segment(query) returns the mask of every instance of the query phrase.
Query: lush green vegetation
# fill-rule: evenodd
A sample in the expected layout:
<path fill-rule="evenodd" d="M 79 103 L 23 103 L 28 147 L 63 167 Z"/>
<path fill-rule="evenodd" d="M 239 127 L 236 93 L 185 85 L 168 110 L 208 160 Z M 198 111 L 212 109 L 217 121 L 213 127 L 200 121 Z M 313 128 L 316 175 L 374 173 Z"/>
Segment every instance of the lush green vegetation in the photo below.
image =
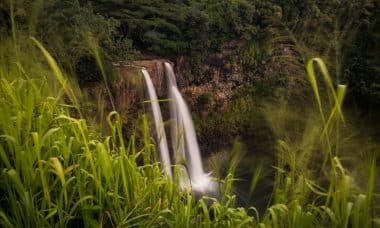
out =
<path fill-rule="evenodd" d="M 349 84 L 349 93 L 361 98 L 368 103 L 377 104 L 379 91 L 378 53 L 379 33 L 379 16 L 380 4 L 377 0 L 295 1 L 272 0 L 268 1 L 246 0 L 200 1 L 196 0 L 176 1 L 125 1 L 113 0 L 37 1 L 20 0 L 18 1 L 1 1 L 0 6 L 1 30 L 7 30 L 10 34 L 10 7 L 14 9 L 13 17 L 20 29 L 42 41 L 51 54 L 58 59 L 65 69 L 78 74 L 83 81 L 99 80 L 99 75 L 91 71 L 95 65 L 86 41 L 89 33 L 99 41 L 100 50 L 107 61 L 127 60 L 135 58 L 138 50 L 147 53 L 164 56 L 174 59 L 179 56 L 188 56 L 194 74 L 199 73 L 199 69 L 210 54 L 223 50 L 232 41 L 237 41 L 243 44 L 239 49 L 240 57 L 236 61 L 246 69 L 247 80 L 254 80 L 259 75 L 263 75 L 270 80 L 274 77 L 275 85 L 283 85 L 298 73 L 302 72 L 307 60 L 316 56 L 322 57 L 327 63 L 335 80 Z M 261 62 L 273 68 L 277 67 L 270 62 L 274 57 L 279 65 L 282 60 L 288 71 L 280 72 L 276 71 L 267 73 Z"/>
<path fill-rule="evenodd" d="M 301 151 L 284 141 L 278 143 L 278 158 L 271 204 L 261 217 L 254 208 L 247 210 L 240 208 L 234 209 L 234 198 L 231 194 L 232 175 L 237 166 L 236 161 L 231 164 L 220 201 L 212 199 L 209 207 L 204 198 L 197 201 L 187 192 L 180 192 L 178 183 L 169 181 L 163 174 L 157 162 L 155 150 L 149 138 L 146 119 L 141 125 L 144 133 L 144 146 L 138 149 L 133 138 L 125 145 L 121 129 L 120 116 L 115 112 L 109 114 L 108 120 L 112 135 L 106 137 L 97 134 L 84 118 L 72 85 L 66 79 L 54 60 L 37 40 L 33 39 L 23 49 L 28 48 L 28 55 L 16 47 L 11 48 L 3 46 L 1 68 L 1 148 L 1 201 L 0 221 L 3 227 L 25 226 L 30 227 L 53 226 L 142 226 L 173 226 L 177 227 L 202 226 L 209 227 L 234 226 L 328 226 L 341 227 L 349 224 L 355 227 L 369 227 L 379 225 L 379 219 L 376 215 L 375 193 L 376 163 L 375 155 L 369 153 L 366 162 L 367 186 L 363 189 L 355 185 L 347 170 L 342 165 L 338 156 L 337 129 L 342 118 L 341 107 L 345 92 L 345 87 L 334 88 L 328 83 L 333 101 L 330 108 L 323 107 L 315 79 L 313 61 L 317 62 L 327 82 L 331 83 L 324 65 L 320 58 L 309 61 L 308 70 L 321 115 L 320 127 L 313 129 L 314 140 L 323 156 L 320 164 L 315 164 L 311 158 L 314 151 L 305 144 Z M 318 173 L 323 173 L 329 180 L 326 186 L 319 185 Z M 6 64 L 7 60 L 15 60 L 14 64 Z M 48 66 L 44 63 L 43 58 L 47 60 Z M 314 172 L 311 166 L 318 167 Z M 137 165 L 139 160 L 143 161 L 141 165 Z M 249 210 L 254 213 L 249 216 Z"/>
<path fill-rule="evenodd" d="M 352 98 L 369 99 L 368 103 L 377 104 L 379 100 L 379 12 L 380 6 L 378 2 L 354 0 L 338 1 L 264 1 L 249 0 L 197 1 L 59 1 L 25 1 L 0 1 L 0 223 L 2 227 L 152 227 L 380 227 L 379 145 L 356 135 L 355 127 L 350 127 L 343 104 L 347 94 Z M 231 61 L 240 64 L 246 72 L 243 90 L 236 94 L 222 116 L 218 110 L 210 110 L 208 119 L 196 121 L 201 129 L 200 142 L 216 145 L 220 140 L 228 142 L 239 136 L 253 139 L 252 144 L 245 145 L 261 152 L 252 160 L 243 159 L 244 146 L 237 141 L 230 151 L 213 155 L 209 160 L 221 186 L 219 199 L 204 197 L 198 200 L 188 191 L 180 191 L 178 180 L 171 181 L 164 175 L 157 158 L 156 148 L 149 134 L 149 119 L 146 115 L 139 116 L 136 129 L 129 129 L 130 135 L 125 135 L 120 114 L 115 111 L 108 114 L 106 126 L 99 126 L 79 85 L 94 81 L 104 82 L 112 109 L 117 110 L 113 102 L 112 83 L 109 63 L 137 58 L 140 52 L 173 58 L 185 55 L 194 66 L 201 66 L 203 61 L 209 54 L 221 51 L 234 39 L 245 43 Z M 253 203 L 244 208 L 237 204 L 238 183 L 242 172 L 253 172 L 248 187 L 254 202 L 265 199 L 264 206 Z M 294 101 L 287 82 L 295 76 L 306 82 L 308 92 Z M 256 79 L 257 74 L 267 74 L 262 66 L 274 60 L 281 67 L 295 70 L 286 72 L 275 69 L 261 85 Z M 211 94 L 204 94 L 197 99 L 200 105 L 207 108 Z M 285 56 L 275 48 L 287 46 L 293 52 Z M 257 141 L 270 137 L 270 143 L 259 149 Z M 260 156 L 269 152 L 270 162 Z M 265 125 L 265 131 L 257 131 L 257 126 Z M 263 184 L 270 178 L 270 185 Z M 324 60 L 312 56 L 322 56 Z"/>
<path fill-rule="evenodd" d="M 107 119 L 111 132 L 109 136 L 99 135 L 84 117 L 74 85 L 70 83 L 55 61 L 39 42 L 33 38 L 26 44 L 20 44 L 22 49 L 9 42 L 2 46 L 1 61 L 1 144 L 0 148 L 1 162 L 1 199 L 0 222 L 3 227 L 88 226 L 137 226 L 141 227 L 160 226 L 188 227 L 196 225 L 234 226 L 240 224 L 253 224 L 254 219 L 248 216 L 246 209 L 233 209 L 234 196 L 230 196 L 231 190 L 232 176 L 227 177 L 225 184 L 225 192 L 220 202 L 212 199 L 210 208 L 205 200 L 196 201 L 187 191 L 180 192 L 177 181 L 172 182 L 164 176 L 157 161 L 157 154 L 148 134 L 149 131 L 146 118 L 141 125 L 144 136 L 144 145 L 140 148 L 136 147 L 134 137 L 126 145 L 121 130 L 121 123 L 119 114 L 115 112 L 110 113 Z M 230 167 L 232 175 L 234 167 Z"/>
<path fill-rule="evenodd" d="M 298 68 L 297 73 L 301 72 L 308 59 L 317 56 L 323 57 L 329 65 L 333 78 L 337 81 L 349 84 L 350 88 L 349 93 L 363 98 L 372 103 L 378 103 L 378 87 L 380 75 L 378 71 L 379 15 L 380 5 L 379 1 L 365 0 L 309 1 L 285 1 L 281 0 L 261 1 L 253 0 L 193 1 L 98 1 L 84 1 L 93 5 L 95 10 L 120 22 L 120 33 L 132 40 L 136 48 L 171 57 L 184 55 L 189 56 L 192 63 L 192 68 L 196 69 L 209 54 L 220 51 L 232 41 L 237 40 L 243 43 L 240 62 L 252 77 L 262 74 L 263 68 L 255 72 L 254 68 L 259 68 L 260 63 L 267 61 L 271 58 L 283 59 L 287 68 Z M 278 80 L 286 81 L 290 77 L 295 77 L 292 70 L 282 76 L 276 71 L 274 77 Z M 276 54 L 276 47 L 289 48 L 294 54 L 280 52 Z"/>

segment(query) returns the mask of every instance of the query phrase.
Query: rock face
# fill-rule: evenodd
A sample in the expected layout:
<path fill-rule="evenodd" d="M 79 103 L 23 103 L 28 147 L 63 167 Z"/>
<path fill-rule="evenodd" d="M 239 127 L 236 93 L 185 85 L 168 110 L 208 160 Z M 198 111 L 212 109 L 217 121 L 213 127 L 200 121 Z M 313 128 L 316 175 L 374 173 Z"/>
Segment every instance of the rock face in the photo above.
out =
<path fill-rule="evenodd" d="M 164 72 L 163 63 L 168 60 L 160 59 L 156 59 L 154 60 L 144 60 L 131 62 L 130 64 L 121 64 L 114 66 L 117 72 L 117 76 L 116 83 L 113 84 L 112 88 L 115 99 L 115 105 L 118 111 L 124 114 L 128 114 L 132 111 L 136 111 L 141 103 L 146 100 L 145 91 L 145 84 L 144 80 L 142 76 L 141 69 L 146 68 L 151 76 L 154 85 L 156 89 L 157 94 L 160 99 L 166 96 L 165 76 Z"/>
<path fill-rule="evenodd" d="M 194 77 L 191 73 L 190 65 L 185 57 L 179 57 L 175 64 L 166 59 L 156 59 L 135 61 L 128 64 L 119 64 L 114 66 L 118 74 L 116 81 L 112 86 L 112 90 L 115 97 L 115 105 L 122 111 L 132 104 L 142 99 L 144 88 L 141 73 L 141 68 L 146 68 L 150 74 L 157 93 L 158 97 L 163 99 L 167 98 L 167 89 L 164 65 L 165 61 L 171 63 L 174 67 L 179 87 L 191 109 L 194 110 L 203 109 L 206 105 L 209 109 L 212 106 L 222 107 L 226 105 L 228 101 L 242 84 L 241 71 L 238 66 L 233 66 L 226 64 L 221 64 L 217 60 L 214 65 L 206 65 L 202 66 L 201 75 Z"/>
<path fill-rule="evenodd" d="M 96 82 L 86 83 L 82 89 L 89 102 L 93 107 L 90 108 L 99 121 L 105 122 L 107 114 L 113 110 L 112 103 L 113 102 L 116 110 L 121 116 L 123 123 L 127 123 L 129 120 L 138 118 L 139 111 L 142 109 L 143 103 L 146 99 L 145 92 L 145 83 L 141 71 L 142 68 L 146 68 L 150 74 L 158 96 L 160 98 L 166 98 L 166 84 L 163 63 L 169 61 L 165 59 L 155 59 L 151 60 L 144 60 L 131 62 L 127 64 L 123 64 L 117 63 L 113 64 L 113 76 L 109 83 L 112 96 L 112 102 L 109 97 L 104 82 Z"/>
<path fill-rule="evenodd" d="M 231 61 L 238 53 L 245 42 L 239 40 L 228 43 L 224 49 L 205 58 L 203 62 L 199 64 L 199 70 L 195 73 L 193 70 L 188 57 L 177 57 L 174 61 L 174 63 L 167 59 L 160 58 L 155 56 L 145 56 L 143 60 L 135 61 L 124 64 L 114 64 L 113 68 L 117 75 L 114 81 L 110 83 L 115 105 L 120 114 L 131 114 L 139 108 L 139 104 L 145 99 L 144 94 L 145 87 L 141 72 L 142 67 L 147 69 L 150 74 L 158 96 L 161 99 L 167 99 L 167 90 L 164 65 L 164 62 L 169 62 L 173 65 L 176 75 L 179 88 L 191 110 L 200 113 L 202 117 L 207 117 L 208 110 L 215 109 L 222 111 L 228 107 L 228 103 L 244 84 L 244 76 L 242 66 L 236 61 Z M 102 90 L 99 85 L 91 85 L 91 96 L 96 97 Z M 110 103 L 105 106 L 108 107 L 105 111 L 110 111 Z"/>
<path fill-rule="evenodd" d="M 118 66 L 120 75 L 119 76 L 121 80 L 127 80 L 131 77 L 135 77 L 136 75 L 140 75 L 141 77 L 141 69 L 145 67 L 148 71 L 152 79 L 154 85 L 156 89 L 157 94 L 159 97 L 163 97 L 166 93 L 165 73 L 164 68 L 164 62 L 169 62 L 169 60 L 163 59 L 154 59 L 152 60 L 145 60 L 135 61 L 128 64 Z"/>
<path fill-rule="evenodd" d="M 197 74 L 193 76 L 191 67 L 189 63 L 189 59 L 185 57 L 181 57 L 177 58 L 175 68 L 179 85 L 182 89 L 181 90 L 192 109 L 202 112 L 206 109 L 215 108 L 222 110 L 226 107 L 233 95 L 237 93 L 242 86 L 244 81 L 242 67 L 235 62 L 231 61 L 232 57 L 236 56 L 240 48 L 246 43 L 241 40 L 234 40 L 227 44 L 220 52 L 209 55 L 201 64 Z"/>
<path fill-rule="evenodd" d="M 282 88 L 287 91 L 292 91 L 294 87 L 303 88 L 305 83 L 302 79 L 304 68 L 297 52 L 287 44 L 277 43 L 272 47 L 272 51 L 262 61 L 257 61 L 255 56 L 248 56 L 258 62 L 252 65 L 248 62 L 249 68 L 241 53 L 246 42 L 237 40 L 229 43 L 219 52 L 210 55 L 197 65 L 196 73 L 191 65 L 191 60 L 187 57 L 178 57 L 173 61 L 155 56 L 143 56 L 144 60 L 114 64 L 113 68 L 115 77 L 109 83 L 115 107 L 122 117 L 132 119 L 137 118 L 143 104 L 146 99 L 144 81 L 141 72 L 141 68 L 146 68 L 150 74 L 159 99 L 167 99 L 167 89 L 164 62 L 170 62 L 174 67 L 179 88 L 191 110 L 198 113 L 202 119 L 206 118 L 211 109 L 221 114 L 228 109 L 232 97 L 250 85 L 273 81 L 267 88 Z M 101 103 L 102 107 L 98 106 L 97 110 L 105 114 L 113 110 L 102 82 L 87 84 L 85 89 L 88 95 L 94 103 Z M 293 91 L 301 91 L 297 88 Z M 283 60 L 285 55 L 287 61 Z"/>
<path fill-rule="evenodd" d="M 207 104 L 208 108 L 213 107 L 222 108 L 226 106 L 228 102 L 232 97 L 241 87 L 243 83 L 243 80 L 241 76 L 241 71 L 238 66 L 234 66 L 230 69 L 227 70 L 221 67 L 212 66 L 208 66 L 203 69 L 201 82 L 197 83 L 190 83 L 181 90 L 186 96 L 190 105 L 194 108 L 201 108 Z"/>

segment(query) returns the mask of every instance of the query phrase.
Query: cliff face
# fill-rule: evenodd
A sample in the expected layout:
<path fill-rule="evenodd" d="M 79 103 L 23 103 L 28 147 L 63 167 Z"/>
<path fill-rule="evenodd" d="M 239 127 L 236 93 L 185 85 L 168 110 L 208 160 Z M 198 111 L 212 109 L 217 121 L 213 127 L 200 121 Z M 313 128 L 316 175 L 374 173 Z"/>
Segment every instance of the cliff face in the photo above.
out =
<path fill-rule="evenodd" d="M 146 68 L 149 73 L 151 77 L 157 93 L 158 97 L 164 97 L 166 94 L 166 85 L 165 76 L 164 63 L 170 61 L 166 59 L 154 59 L 152 60 L 146 60 L 134 61 L 129 64 L 117 66 L 119 67 L 119 74 L 120 80 L 128 81 L 129 78 L 138 76 L 142 76 L 141 69 Z M 123 85 L 122 81 L 120 81 Z"/>
<path fill-rule="evenodd" d="M 137 118 L 138 114 L 142 107 L 143 101 L 147 99 L 145 95 L 145 83 L 140 69 L 146 68 L 150 74 L 158 96 L 160 98 L 166 98 L 166 87 L 163 63 L 169 60 L 164 59 L 154 59 L 152 60 L 144 60 L 131 62 L 127 64 L 113 64 L 113 80 L 109 80 L 110 89 L 112 96 L 113 102 L 117 111 L 120 113 L 124 123 L 131 119 Z M 109 99 L 104 82 L 91 82 L 84 85 L 82 89 L 90 102 L 94 106 L 94 114 L 96 114 L 100 120 L 104 121 L 106 114 L 112 111 L 111 99 Z"/>
<path fill-rule="evenodd" d="M 233 41 L 225 47 L 221 52 L 207 56 L 199 67 L 198 75 L 193 75 L 191 67 L 189 57 L 179 57 L 173 62 L 167 59 L 148 56 L 146 60 L 133 61 L 127 64 L 114 64 L 114 69 L 116 73 L 116 77 L 114 81 L 110 83 L 116 106 L 118 110 L 123 113 L 132 108 L 138 102 L 144 99 L 144 83 L 141 76 L 141 69 L 146 68 L 149 72 L 151 76 L 159 98 L 165 99 L 167 96 L 167 91 L 164 66 L 164 62 L 170 62 L 174 67 L 179 87 L 192 110 L 198 110 L 214 108 L 222 110 L 227 106 L 230 99 L 243 88 L 251 84 L 260 83 L 264 81 L 274 81 L 274 86 L 298 90 L 303 87 L 305 83 L 298 75 L 302 75 L 303 67 L 302 63 L 290 64 L 286 65 L 286 61 L 283 60 L 283 56 L 297 56 L 297 54 L 287 46 L 283 44 L 274 45 L 272 53 L 256 68 L 247 70 L 239 57 L 239 53 L 245 45 L 244 41 Z M 101 83 L 93 83 L 86 86 L 92 97 L 98 96 L 103 91 Z"/>
<path fill-rule="evenodd" d="M 190 106 L 191 110 L 197 110 L 202 108 L 206 105 L 208 107 L 225 107 L 232 96 L 236 93 L 243 83 L 240 66 L 223 63 L 221 64 L 222 59 L 218 60 L 214 58 L 213 64 L 206 64 L 202 66 L 200 75 L 196 76 L 192 75 L 189 61 L 184 57 L 179 57 L 174 64 L 167 59 L 154 59 L 134 61 L 127 64 L 115 64 L 114 68 L 117 73 L 116 79 L 112 84 L 111 88 L 115 101 L 115 105 L 120 112 L 125 112 L 130 106 L 135 104 L 144 100 L 144 92 L 145 88 L 143 79 L 141 73 L 141 68 L 146 68 L 149 72 L 159 98 L 163 99 L 167 99 L 167 89 L 164 65 L 165 61 L 171 63 L 174 67 L 177 78 L 178 85 L 185 99 Z"/>
<path fill-rule="evenodd" d="M 134 61 L 124 64 L 114 64 L 113 68 L 115 73 L 114 80 L 110 84 L 116 109 L 121 115 L 125 124 L 130 128 L 130 120 L 138 119 L 143 109 L 143 101 L 147 100 L 145 85 L 141 72 L 142 67 L 147 69 L 150 74 L 159 99 L 168 99 L 164 63 L 169 62 L 173 65 L 177 78 L 177 82 L 180 90 L 189 105 L 191 110 L 196 116 L 196 121 L 200 121 L 206 126 L 200 126 L 200 135 L 207 135 L 225 143 L 242 134 L 241 123 L 245 118 L 244 113 L 231 111 L 231 107 L 240 110 L 242 105 L 254 106 L 251 99 L 248 105 L 236 100 L 243 96 L 253 96 L 245 93 L 246 89 L 264 82 L 265 88 L 269 88 L 269 93 L 273 94 L 274 90 L 279 88 L 286 91 L 302 91 L 302 87 L 306 89 L 303 63 L 299 59 L 298 53 L 284 44 L 277 44 L 272 47 L 272 52 L 267 55 L 264 60 L 249 66 L 241 59 L 241 52 L 244 48 L 244 42 L 237 41 L 230 44 L 220 52 L 209 56 L 200 64 L 196 75 L 192 70 L 189 57 L 179 57 L 171 61 L 167 59 L 151 56 L 144 56 L 145 60 Z M 93 83 L 86 86 L 88 96 L 92 97 L 93 103 L 103 103 L 102 107 L 98 106 L 98 112 L 106 114 L 112 110 L 106 95 L 103 83 Z M 215 113 L 230 117 L 230 121 L 234 126 L 229 126 L 224 119 L 215 119 Z M 216 145 L 220 142 L 202 143 L 202 145 Z M 293 58 L 292 65 L 282 58 Z M 222 139 L 218 134 L 224 134 L 226 139 Z M 163 113 L 167 115 L 165 104 Z M 234 129 L 230 134 L 226 131 Z M 253 113 L 245 113 L 250 116 Z"/>
<path fill-rule="evenodd" d="M 179 85 L 182 86 L 182 91 L 185 95 L 188 102 L 194 109 L 201 108 L 205 105 L 209 108 L 212 107 L 217 107 L 221 108 L 225 107 L 231 98 L 242 86 L 244 81 L 242 69 L 240 65 L 235 63 L 231 60 L 232 57 L 237 55 L 239 49 L 244 46 L 244 42 L 239 40 L 232 41 L 223 48 L 220 52 L 209 55 L 204 59 L 199 67 L 198 73 L 197 75 L 191 74 L 192 71 L 189 59 L 186 57 L 181 57 L 177 58 L 175 67 L 177 75 L 180 81 Z"/>

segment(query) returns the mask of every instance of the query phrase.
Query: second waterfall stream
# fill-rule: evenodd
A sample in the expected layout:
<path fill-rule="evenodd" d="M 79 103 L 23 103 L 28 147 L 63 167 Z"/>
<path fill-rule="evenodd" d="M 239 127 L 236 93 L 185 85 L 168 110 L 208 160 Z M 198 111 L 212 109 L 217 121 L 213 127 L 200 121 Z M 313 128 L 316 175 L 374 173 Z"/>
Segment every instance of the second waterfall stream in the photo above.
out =
<path fill-rule="evenodd" d="M 191 114 L 188 107 L 177 86 L 176 78 L 171 64 L 165 63 L 165 70 L 167 81 L 167 92 L 169 100 L 170 116 L 170 123 L 172 150 L 172 154 L 174 158 L 171 159 L 162 117 L 160 107 L 154 87 L 148 71 L 144 68 L 142 71 L 145 80 L 149 98 L 151 104 L 159 152 L 160 160 L 166 174 L 171 178 L 175 175 L 179 175 L 180 184 L 182 189 L 189 187 L 194 194 L 199 195 L 218 196 L 218 187 L 210 173 L 205 173 L 203 168 L 202 159 Z M 177 165 L 179 172 L 174 174 L 172 171 L 172 165 Z"/>

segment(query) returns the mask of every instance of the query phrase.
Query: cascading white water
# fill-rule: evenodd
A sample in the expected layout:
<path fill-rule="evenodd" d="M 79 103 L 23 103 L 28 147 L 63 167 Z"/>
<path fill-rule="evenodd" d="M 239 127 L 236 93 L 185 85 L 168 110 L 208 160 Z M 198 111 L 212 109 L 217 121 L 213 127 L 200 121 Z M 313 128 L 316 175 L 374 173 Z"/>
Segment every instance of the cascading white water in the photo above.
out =
<path fill-rule="evenodd" d="M 194 126 L 190 112 L 181 94 L 178 89 L 176 80 L 172 66 L 168 63 L 165 63 L 166 72 L 168 84 L 168 91 L 170 100 L 171 130 L 171 139 L 173 146 L 173 152 L 175 156 L 176 163 L 179 167 L 179 174 L 181 188 L 185 188 L 189 187 L 196 194 L 208 194 L 217 195 L 217 185 L 210 174 L 204 172 L 202 162 L 199 146 L 197 140 Z M 167 175 L 172 178 L 171 166 L 168 146 L 160 108 L 152 81 L 149 74 L 146 69 L 142 69 L 152 107 L 154 121 L 159 145 L 160 156 L 162 164 Z M 186 168 L 181 164 L 186 163 Z"/>
<path fill-rule="evenodd" d="M 192 185 L 190 183 L 189 175 L 185 166 L 186 162 L 185 146 L 183 120 L 182 122 L 181 116 L 178 112 L 177 106 L 175 102 L 173 93 L 171 89 L 173 86 L 177 87 L 176 78 L 172 67 L 169 63 L 165 62 L 164 64 L 167 78 L 167 89 L 169 97 L 171 125 L 171 137 L 173 153 L 175 161 L 177 165 L 180 184 L 181 189 L 184 189 Z"/>
<path fill-rule="evenodd" d="M 192 191 L 200 193 L 215 193 L 217 189 L 217 185 L 212 179 L 211 174 L 204 173 L 201 156 L 193 122 L 188 108 L 183 98 L 178 89 L 174 72 L 172 67 L 169 63 L 165 63 L 165 67 L 167 76 L 169 95 L 171 100 L 170 105 L 170 109 L 172 124 L 171 133 L 173 145 L 173 149 L 176 154 L 176 161 L 183 160 L 184 159 L 188 169 L 189 173 Z M 181 185 L 188 185 L 189 182 L 187 178 L 184 180 L 182 176 L 182 181 Z"/>
<path fill-rule="evenodd" d="M 171 90 L 173 94 L 175 104 L 179 115 L 181 115 L 181 119 L 183 124 L 185 140 L 186 144 L 186 152 L 185 154 L 186 162 L 189 172 L 191 184 L 192 191 L 196 192 L 205 193 L 215 192 L 217 190 L 216 185 L 211 176 L 203 171 L 203 167 L 199 147 L 196 136 L 194 125 L 188 108 L 184 100 L 177 87 L 173 86 L 172 85 Z"/>
<path fill-rule="evenodd" d="M 171 132 L 172 146 L 175 159 L 176 163 L 179 164 L 185 161 L 186 157 L 185 152 L 185 145 L 183 135 L 183 123 L 181 117 L 178 112 L 175 101 L 174 100 L 174 96 L 171 88 L 177 86 L 176 78 L 172 66 L 168 63 L 164 62 L 167 79 L 167 87 L 168 91 L 170 108 L 171 128 Z"/>
<path fill-rule="evenodd" d="M 172 179 L 172 175 L 170 158 L 167 140 L 164 127 L 163 124 L 162 116 L 155 89 L 152 82 L 151 78 L 147 70 L 146 69 L 142 69 L 142 73 L 143 73 L 146 84 L 147 90 L 148 88 L 148 93 L 152 109 L 154 122 L 156 130 L 157 138 L 159 144 L 159 148 L 160 156 L 166 175 L 168 175 Z"/>

